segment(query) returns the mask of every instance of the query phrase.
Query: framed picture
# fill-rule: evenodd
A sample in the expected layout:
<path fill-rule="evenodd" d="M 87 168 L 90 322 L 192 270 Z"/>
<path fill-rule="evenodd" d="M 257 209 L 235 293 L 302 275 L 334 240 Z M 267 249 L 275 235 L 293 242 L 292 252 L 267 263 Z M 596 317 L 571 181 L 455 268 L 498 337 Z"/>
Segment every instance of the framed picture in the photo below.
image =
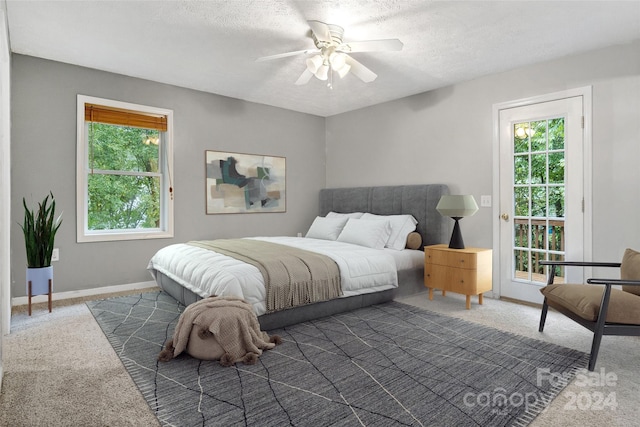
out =
<path fill-rule="evenodd" d="M 280 212 L 286 212 L 286 158 L 273 156 L 212 151 L 207 150 L 205 154 L 206 174 L 206 214 L 241 213 Z"/>

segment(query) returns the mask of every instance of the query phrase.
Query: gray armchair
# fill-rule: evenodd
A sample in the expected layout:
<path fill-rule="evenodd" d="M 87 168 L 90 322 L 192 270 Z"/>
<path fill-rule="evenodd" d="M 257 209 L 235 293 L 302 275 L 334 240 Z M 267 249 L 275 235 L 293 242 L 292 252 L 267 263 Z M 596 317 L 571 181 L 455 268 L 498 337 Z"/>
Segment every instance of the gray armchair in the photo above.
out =
<path fill-rule="evenodd" d="M 578 262 L 564 261 L 542 261 L 541 264 L 550 266 L 547 285 L 540 290 L 545 297 L 542 309 L 539 327 L 539 332 L 543 332 L 549 306 L 580 324 L 594 333 L 588 368 L 590 372 L 594 370 L 603 334 L 604 335 L 640 336 L 640 253 L 627 248 L 621 263 Z M 620 279 L 588 279 L 587 283 L 594 286 L 589 286 L 582 284 L 554 284 L 555 266 L 569 266 L 620 267 Z M 622 289 L 613 288 L 614 285 L 621 285 Z"/>

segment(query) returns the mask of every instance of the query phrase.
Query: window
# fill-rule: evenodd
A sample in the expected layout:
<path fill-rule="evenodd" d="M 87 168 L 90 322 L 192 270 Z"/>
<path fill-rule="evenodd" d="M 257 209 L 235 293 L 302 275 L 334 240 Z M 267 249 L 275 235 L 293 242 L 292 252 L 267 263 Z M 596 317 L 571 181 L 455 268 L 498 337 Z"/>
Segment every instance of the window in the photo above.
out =
<path fill-rule="evenodd" d="M 163 109 L 85 96 L 78 95 L 77 182 L 77 241 L 82 242 L 160 238 L 173 237 L 172 137 L 172 111 Z"/>

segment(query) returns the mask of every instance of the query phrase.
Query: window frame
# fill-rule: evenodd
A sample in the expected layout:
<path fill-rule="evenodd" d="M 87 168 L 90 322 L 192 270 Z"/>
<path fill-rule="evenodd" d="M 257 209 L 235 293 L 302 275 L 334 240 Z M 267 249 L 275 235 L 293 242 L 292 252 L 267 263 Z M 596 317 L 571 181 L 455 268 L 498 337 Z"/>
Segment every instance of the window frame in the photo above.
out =
<path fill-rule="evenodd" d="M 77 243 L 129 240 L 141 240 L 174 237 L 174 218 L 173 193 L 169 189 L 175 185 L 171 182 L 173 175 L 173 110 L 77 94 L 77 132 L 76 187 Z M 161 178 L 160 218 L 161 224 L 160 228 L 127 230 L 128 229 L 112 230 L 88 230 L 88 176 L 90 172 L 88 142 L 88 126 L 85 120 L 85 104 L 93 104 L 150 114 L 166 115 L 167 119 L 167 131 L 161 134 L 160 155 L 161 159 Z"/>

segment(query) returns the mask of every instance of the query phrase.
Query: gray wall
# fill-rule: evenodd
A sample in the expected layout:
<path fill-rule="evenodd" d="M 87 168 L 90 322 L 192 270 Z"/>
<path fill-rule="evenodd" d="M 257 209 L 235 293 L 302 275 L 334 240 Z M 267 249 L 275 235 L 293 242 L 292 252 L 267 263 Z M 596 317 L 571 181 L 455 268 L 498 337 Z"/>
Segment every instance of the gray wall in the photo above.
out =
<path fill-rule="evenodd" d="M 196 239 L 235 237 L 254 235 L 293 235 L 308 228 L 318 211 L 318 192 L 325 184 L 325 120 L 319 117 L 153 82 L 21 55 L 12 55 L 12 62 L 12 235 L 11 239 L 12 297 L 24 296 L 26 257 L 20 227 L 23 215 L 22 196 L 35 205 L 51 190 L 55 195 L 58 209 L 64 210 L 63 223 L 55 244 L 60 248 L 60 261 L 54 264 L 54 291 L 60 292 L 148 281 L 152 278 L 146 270 L 147 263 L 156 250 L 168 244 Z M 81 94 L 171 109 L 174 113 L 175 239 L 94 243 L 76 243 L 75 225 L 76 165 L 76 94 Z M 283 156 L 287 158 L 287 213 L 205 215 L 204 172 L 204 153 L 206 149 Z"/>
<path fill-rule="evenodd" d="M 393 184 L 444 183 L 449 185 L 453 193 L 473 194 L 479 202 L 479 196 L 492 194 L 493 158 L 493 104 L 531 97 L 591 85 L 593 89 L 593 193 L 593 259 L 611 261 L 620 260 L 625 246 L 640 249 L 640 221 L 636 220 L 640 205 L 640 40 L 632 44 L 582 54 L 486 77 L 356 111 L 327 118 L 327 186 L 347 186 Z M 492 228 L 496 224 L 490 208 L 481 208 L 477 214 L 461 221 L 465 242 L 469 246 L 492 247 Z"/>

